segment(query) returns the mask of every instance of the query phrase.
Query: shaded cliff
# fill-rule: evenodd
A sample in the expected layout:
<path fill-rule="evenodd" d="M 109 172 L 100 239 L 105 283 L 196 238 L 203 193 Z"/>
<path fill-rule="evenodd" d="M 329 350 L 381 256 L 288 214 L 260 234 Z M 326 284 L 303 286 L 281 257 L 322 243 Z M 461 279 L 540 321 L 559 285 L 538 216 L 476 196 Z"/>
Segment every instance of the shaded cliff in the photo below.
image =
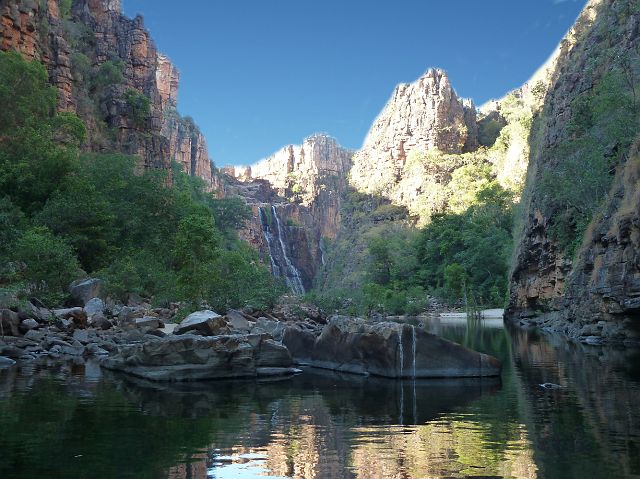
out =
<path fill-rule="evenodd" d="M 167 58 L 159 53 L 140 16 L 130 20 L 122 14 L 120 0 L 75 0 L 71 2 L 22 0 L 18 1 L 0 0 L 0 49 L 18 51 L 28 58 L 43 62 L 48 70 L 50 81 L 59 90 L 58 109 L 75 112 L 87 124 L 88 140 L 84 148 L 94 151 L 116 151 L 140 156 L 140 167 L 170 170 L 172 161 L 177 161 L 189 175 L 202 177 L 210 190 L 220 188 L 220 184 L 213 172 L 204 137 L 190 119 L 181 117 L 176 111 L 179 74 Z"/>
<path fill-rule="evenodd" d="M 531 158 L 522 205 L 522 225 L 516 233 L 516 244 L 507 317 L 513 321 L 524 320 L 593 342 L 612 339 L 622 341 L 636 338 L 640 307 L 640 233 L 638 193 L 638 153 L 633 141 L 640 130 L 637 90 L 640 77 L 640 9 L 637 2 L 622 0 L 592 0 L 587 5 L 575 25 L 562 42 L 551 69 L 551 83 L 545 97 L 542 111 L 535 119 L 530 136 Z"/>

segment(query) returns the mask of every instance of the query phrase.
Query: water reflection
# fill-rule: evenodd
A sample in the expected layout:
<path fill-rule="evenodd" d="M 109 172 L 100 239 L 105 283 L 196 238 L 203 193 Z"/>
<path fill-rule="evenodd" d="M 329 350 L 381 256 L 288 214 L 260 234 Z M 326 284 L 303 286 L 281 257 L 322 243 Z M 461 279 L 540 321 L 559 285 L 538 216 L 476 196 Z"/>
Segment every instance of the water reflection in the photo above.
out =
<path fill-rule="evenodd" d="M 640 398 L 636 352 L 586 347 L 521 331 L 506 331 L 495 319 L 471 323 L 453 316 L 427 320 L 426 328 L 504 360 L 502 379 L 393 381 L 312 370 L 289 380 L 273 382 L 237 381 L 166 386 L 101 371 L 94 363 L 31 364 L 0 371 L 0 477 L 82 477 L 191 478 L 442 478 L 493 477 L 526 478 L 639 477 L 638 444 L 640 414 L 635 406 Z M 546 381 L 563 387 L 551 390 L 538 386 Z"/>

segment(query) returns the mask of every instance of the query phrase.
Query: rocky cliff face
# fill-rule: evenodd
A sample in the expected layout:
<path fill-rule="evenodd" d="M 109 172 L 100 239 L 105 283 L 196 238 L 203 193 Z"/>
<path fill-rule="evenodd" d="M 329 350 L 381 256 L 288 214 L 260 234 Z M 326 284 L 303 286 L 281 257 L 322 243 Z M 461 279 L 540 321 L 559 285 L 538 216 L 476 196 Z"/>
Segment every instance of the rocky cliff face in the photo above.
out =
<path fill-rule="evenodd" d="M 604 340 L 636 341 L 640 316 L 640 262 L 637 146 L 629 146 L 639 130 L 635 108 L 626 108 L 634 100 L 638 81 L 640 16 L 637 3 L 624 0 L 593 0 L 588 3 L 576 24 L 561 44 L 552 68 L 551 83 L 545 98 L 542 112 L 534 124 L 530 141 L 532 150 L 526 189 L 523 197 L 524 223 L 516 247 L 507 319 L 537 324 L 592 343 Z M 591 207 L 590 225 L 574 255 L 561 242 L 563 232 L 558 225 L 567 225 L 582 235 L 576 224 L 585 207 Z M 563 174 L 568 178 L 565 188 L 548 189 L 548 184 L 555 184 L 551 172 L 557 177 Z M 632 112 L 621 131 L 610 131 L 627 109 Z M 568 198 L 567 193 L 592 184 L 584 189 L 586 198 Z M 608 195 L 588 197 L 597 187 L 610 189 Z M 599 177 L 595 165 L 605 165 Z M 610 103 L 616 99 L 627 98 L 620 104 Z"/>
<path fill-rule="evenodd" d="M 347 174 L 351 166 L 352 152 L 340 146 L 335 139 L 323 134 L 316 134 L 304 140 L 301 145 L 288 145 L 272 155 L 248 167 L 226 167 L 221 170 L 227 175 L 227 194 L 243 197 L 253 209 L 254 219 L 248 222 L 241 236 L 260 251 L 262 256 L 277 275 L 287 277 L 289 282 L 295 282 L 295 274 L 299 273 L 304 291 L 311 289 L 315 277 L 324 260 L 323 245 L 325 240 L 336 238 L 341 222 L 340 213 L 341 197 L 347 185 Z M 294 269 L 286 268 L 288 260 Z"/>
<path fill-rule="evenodd" d="M 222 186 L 213 172 L 204 138 L 191 120 L 180 117 L 176 110 L 179 74 L 167 58 L 159 53 L 140 16 L 130 20 L 122 14 L 120 0 L 73 0 L 70 9 L 58 0 L 39 1 L 31 0 L 0 0 L 0 49 L 18 51 L 28 58 L 42 61 L 48 69 L 51 83 L 59 89 L 59 109 L 75 112 L 84 120 L 89 132 L 88 150 L 97 151 L 117 151 L 140 156 L 140 167 L 169 169 L 174 159 L 191 175 L 201 177 L 211 190 Z"/>
<path fill-rule="evenodd" d="M 405 198 L 416 192 L 395 188 L 396 184 L 402 180 L 403 172 L 412 153 L 423 153 L 429 151 L 438 151 L 443 153 L 458 154 L 476 149 L 478 145 L 477 133 L 476 110 L 471 101 L 460 99 L 455 93 L 445 72 L 437 69 L 430 69 L 414 83 L 398 85 L 387 104 L 372 126 L 365 140 L 362 148 L 354 157 L 351 173 L 351 183 L 357 190 L 369 193 L 382 195 L 403 204 L 407 202 Z"/>

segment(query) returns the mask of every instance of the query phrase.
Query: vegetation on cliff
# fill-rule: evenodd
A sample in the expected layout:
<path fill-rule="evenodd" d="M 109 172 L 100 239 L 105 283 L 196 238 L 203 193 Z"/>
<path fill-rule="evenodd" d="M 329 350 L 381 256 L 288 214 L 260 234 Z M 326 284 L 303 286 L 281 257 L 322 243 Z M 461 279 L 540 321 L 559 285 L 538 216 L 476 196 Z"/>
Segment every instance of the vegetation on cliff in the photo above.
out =
<path fill-rule="evenodd" d="M 16 53 L 0 53 L 0 103 L 7 106 L 0 113 L 0 210 L 0 287 L 13 289 L 25 296 L 36 296 L 53 306 L 65 301 L 67 284 L 84 272 L 105 277 L 111 295 L 124 300 L 129 293 L 137 293 L 161 303 L 172 300 L 205 301 L 219 309 L 249 305 L 260 307 L 269 306 L 282 291 L 252 250 L 236 238 L 237 223 L 250 214 L 244 205 L 236 200 L 217 199 L 205 191 L 203 180 L 183 174 L 177 166 L 172 171 L 149 170 L 136 174 L 136 157 L 114 154 L 79 154 L 79 148 L 85 137 L 85 126 L 74 114 L 55 112 L 56 90 L 47 83 L 47 75 L 41 64 L 24 60 Z M 134 103 L 142 112 L 145 102 Z"/>

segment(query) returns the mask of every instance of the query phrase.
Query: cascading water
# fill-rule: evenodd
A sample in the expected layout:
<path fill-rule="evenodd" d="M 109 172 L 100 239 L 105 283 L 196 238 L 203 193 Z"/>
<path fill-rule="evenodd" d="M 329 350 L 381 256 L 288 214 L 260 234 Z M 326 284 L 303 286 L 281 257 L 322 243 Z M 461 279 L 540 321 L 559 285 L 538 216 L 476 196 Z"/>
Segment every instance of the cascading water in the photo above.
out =
<path fill-rule="evenodd" d="M 319 248 L 321 255 L 321 262 L 322 266 L 325 266 L 326 264 L 325 257 L 324 242 L 324 238 L 320 238 L 319 244 Z"/>
<path fill-rule="evenodd" d="M 401 378 L 403 377 L 404 355 L 402 339 L 403 325 L 400 325 L 400 327 L 398 333 L 398 339 L 399 361 L 399 366 L 400 372 L 399 377 Z"/>
<path fill-rule="evenodd" d="M 284 277 L 288 287 L 296 294 L 301 295 L 305 293 L 305 289 L 299 272 L 290 259 L 287 250 L 286 231 L 282 226 L 276 207 L 272 204 L 269 219 L 261 206 L 259 209 L 259 217 L 263 233 L 268 246 L 273 276 Z M 276 228 L 272 230 L 271 223 L 275 220 Z"/>
<path fill-rule="evenodd" d="M 270 231 L 270 228 L 268 222 L 265 217 L 262 207 L 259 207 L 259 217 L 263 233 L 269 249 L 269 255 L 271 266 L 273 276 L 280 277 L 281 275 L 280 269 L 274 260 L 274 256 L 272 252 L 273 248 L 273 236 Z"/>
<path fill-rule="evenodd" d="M 416 333 L 415 326 L 412 325 L 412 355 L 413 365 L 412 363 L 413 369 L 413 377 L 415 380 L 416 376 Z"/>

